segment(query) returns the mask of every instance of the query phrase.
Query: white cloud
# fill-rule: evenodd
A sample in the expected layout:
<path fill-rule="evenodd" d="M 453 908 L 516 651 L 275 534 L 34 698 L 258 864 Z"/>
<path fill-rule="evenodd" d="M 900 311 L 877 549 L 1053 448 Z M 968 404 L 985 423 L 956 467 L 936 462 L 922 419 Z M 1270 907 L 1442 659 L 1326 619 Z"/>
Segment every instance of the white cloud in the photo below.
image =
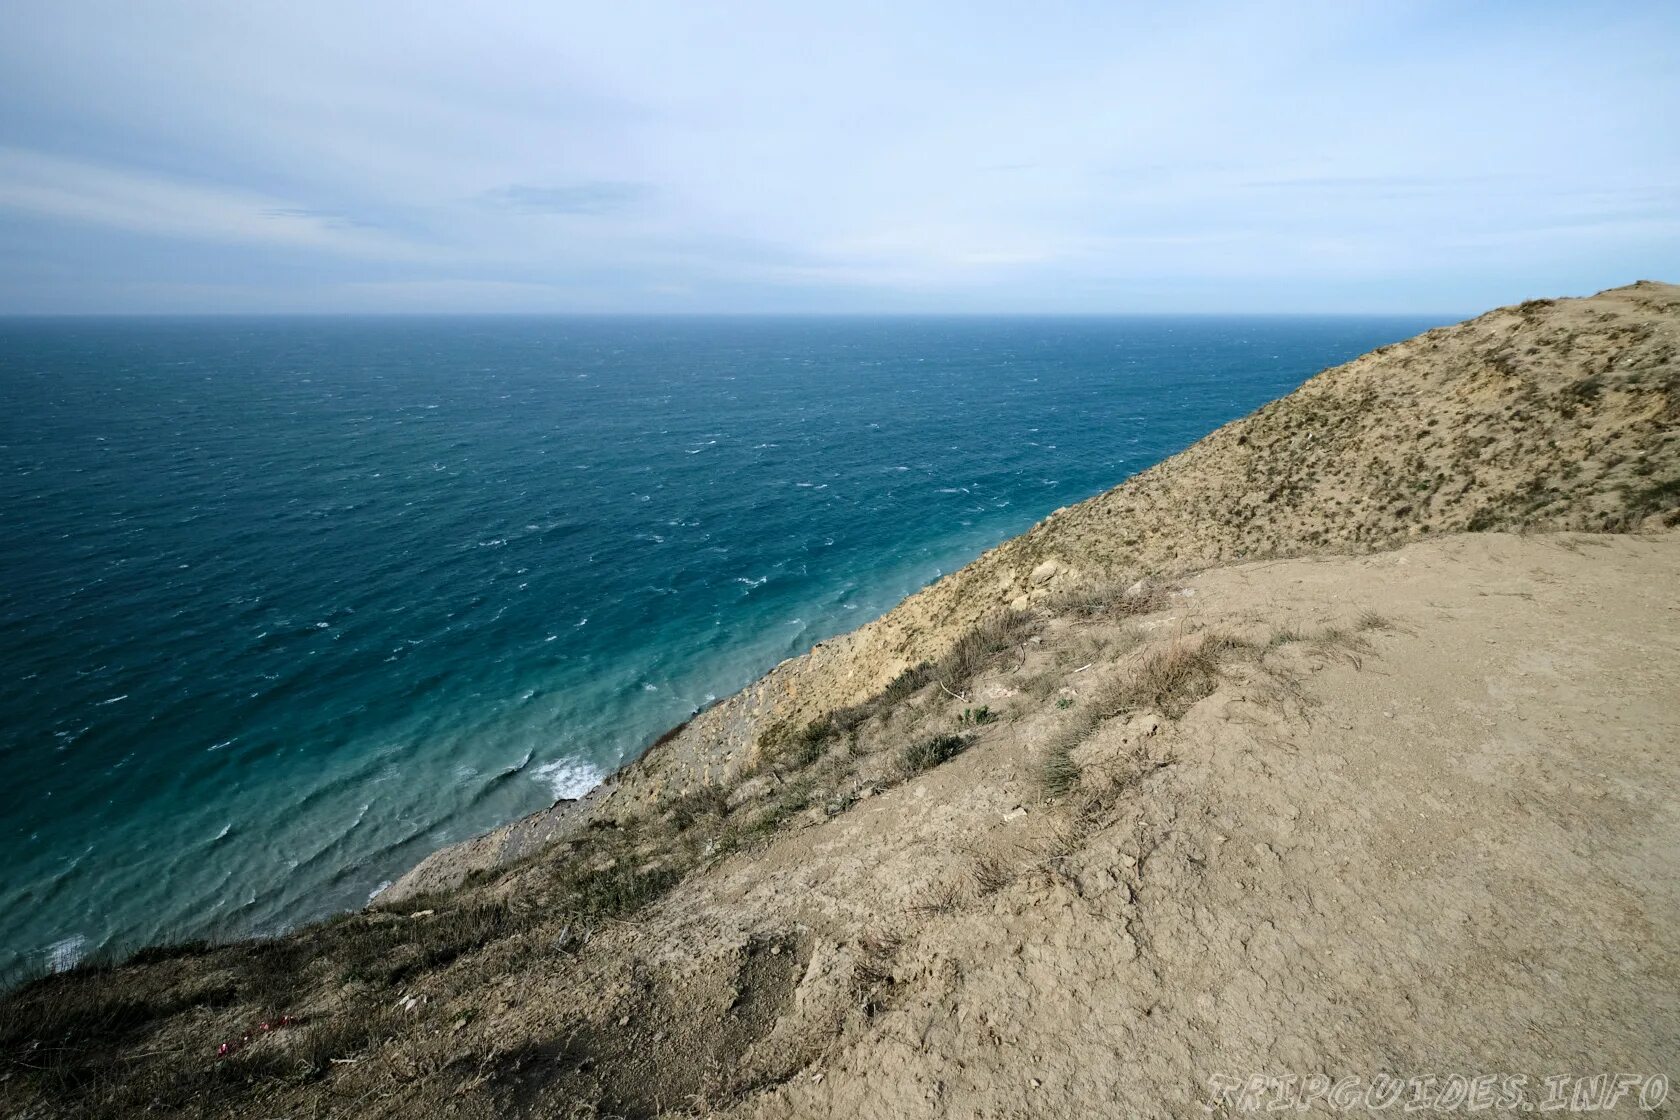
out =
<path fill-rule="evenodd" d="M 63 158 L 16 148 L 0 148 L 0 209 L 148 235 L 311 250 L 344 256 L 416 261 L 431 255 L 423 248 L 274 197 Z"/>

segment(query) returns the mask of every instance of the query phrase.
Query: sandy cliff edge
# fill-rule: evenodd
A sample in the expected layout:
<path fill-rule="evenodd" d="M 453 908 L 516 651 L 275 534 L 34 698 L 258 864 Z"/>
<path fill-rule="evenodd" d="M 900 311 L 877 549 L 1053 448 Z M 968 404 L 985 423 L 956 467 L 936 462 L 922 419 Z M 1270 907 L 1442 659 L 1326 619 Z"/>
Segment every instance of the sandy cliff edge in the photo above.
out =
<path fill-rule="evenodd" d="M 1662 519 L 1680 503 L 1672 483 L 1680 447 L 1680 286 L 1644 281 L 1585 299 L 1531 300 L 1379 349 L 1314 376 L 1297 389 L 1101 495 L 1062 510 L 919 592 L 879 619 L 781 664 L 751 685 L 698 716 L 582 803 L 567 802 L 428 856 L 387 891 L 387 902 L 460 883 L 470 873 L 505 865 L 587 821 L 592 811 L 616 796 L 651 803 L 699 784 L 733 781 L 756 761 L 758 738 L 771 724 L 801 723 L 866 698 L 911 665 L 938 657 L 986 613 L 1005 607 L 1024 609 L 1075 586 L 1189 571 L 1232 560 L 1382 549 L 1431 533 L 1496 529 L 1625 529 Z"/>

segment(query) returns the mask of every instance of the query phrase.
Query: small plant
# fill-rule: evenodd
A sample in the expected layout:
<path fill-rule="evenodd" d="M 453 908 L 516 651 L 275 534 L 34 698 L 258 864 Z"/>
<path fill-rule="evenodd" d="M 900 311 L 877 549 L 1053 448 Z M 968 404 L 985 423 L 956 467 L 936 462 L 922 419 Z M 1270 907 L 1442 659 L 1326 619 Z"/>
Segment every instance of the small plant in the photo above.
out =
<path fill-rule="evenodd" d="M 1038 625 L 1037 617 L 1027 612 L 1004 611 L 988 617 L 963 635 L 932 669 L 930 679 L 936 680 L 951 694 L 961 695 L 973 677 L 991 665 L 998 655 L 1018 647 Z"/>
<path fill-rule="evenodd" d="M 1056 702 L 1057 709 L 1064 710 L 1071 708 L 1075 701 L 1069 697 L 1059 697 Z"/>
<path fill-rule="evenodd" d="M 1105 584 L 1072 590 L 1047 601 L 1046 607 L 1054 614 L 1084 619 L 1116 619 L 1152 613 L 1165 607 L 1170 600 L 1170 593 L 1167 587 L 1140 581 L 1134 585 Z"/>
<path fill-rule="evenodd" d="M 981 897 L 995 893 L 1013 881 L 1015 875 L 1002 862 L 993 856 L 973 852 L 970 870 L 976 892 Z"/>
<path fill-rule="evenodd" d="M 961 891 L 955 882 L 931 885 L 919 895 L 916 900 L 907 906 L 907 911 L 914 916 L 926 919 L 944 916 L 955 912 L 960 906 L 962 899 Z"/>
<path fill-rule="evenodd" d="M 1047 797 L 1062 797 L 1076 788 L 1080 779 L 1080 769 L 1071 757 L 1072 744 L 1064 741 L 1053 745 L 1046 757 L 1040 771 L 1040 785 Z"/>
<path fill-rule="evenodd" d="M 947 734 L 912 744 L 905 748 L 901 756 L 901 767 L 907 775 L 914 775 L 931 769 L 953 758 L 969 746 L 969 739 L 964 735 Z"/>
<path fill-rule="evenodd" d="M 1372 610 L 1366 610 L 1360 614 L 1356 622 L 1356 630 L 1361 631 L 1384 631 L 1394 629 L 1395 625 L 1392 620 Z"/>
<path fill-rule="evenodd" d="M 959 724 L 974 726 L 981 726 L 995 722 L 998 717 L 990 710 L 989 706 L 983 706 L 976 708 L 965 708 L 958 720 Z"/>
<path fill-rule="evenodd" d="M 762 733 L 758 741 L 761 757 L 769 763 L 793 769 L 799 769 L 810 765 L 825 753 L 830 742 L 840 734 L 841 730 L 832 713 L 812 721 L 796 730 L 784 723 L 775 724 Z"/>
<path fill-rule="evenodd" d="M 721 819 L 728 814 L 728 793 L 723 787 L 710 783 L 705 783 L 666 802 L 665 811 L 674 828 L 680 833 L 708 817 Z"/>
<path fill-rule="evenodd" d="M 1177 638 L 1165 647 L 1150 651 L 1130 674 L 1111 683 L 1098 702 L 1107 716 L 1151 707 L 1174 720 L 1183 716 L 1194 704 L 1211 694 L 1218 685 L 1220 662 L 1234 654 L 1250 650 L 1249 644 L 1230 636 L 1208 635 L 1195 644 Z"/>
<path fill-rule="evenodd" d="M 933 664 L 924 661 L 902 672 L 890 682 L 877 696 L 876 701 L 881 708 L 890 708 L 913 695 L 933 679 L 934 669 Z"/>

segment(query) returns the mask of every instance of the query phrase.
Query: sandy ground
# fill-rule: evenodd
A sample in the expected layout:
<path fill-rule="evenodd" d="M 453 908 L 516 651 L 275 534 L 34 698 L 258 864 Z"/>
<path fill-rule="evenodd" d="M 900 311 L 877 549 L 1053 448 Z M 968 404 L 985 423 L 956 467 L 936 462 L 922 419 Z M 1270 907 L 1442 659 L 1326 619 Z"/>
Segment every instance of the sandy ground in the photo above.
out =
<path fill-rule="evenodd" d="M 1145 623 L 1169 629 L 1314 633 L 1376 611 L 1392 628 L 1366 630 L 1370 651 L 1334 653 L 1303 642 L 1278 647 L 1299 684 L 1229 681 L 1174 725 L 1150 717 L 1106 725 L 1082 760 L 1094 771 L 1145 772 L 1082 830 L 1034 793 L 1035 719 L 993 726 L 977 747 L 928 775 L 683 886 L 636 937 L 662 968 L 693 975 L 770 933 L 805 947 L 780 1034 L 816 1054 L 803 1073 L 736 1109 L 753 1117 L 1199 1116 L 1215 1074 L 1390 1075 L 1636 1071 L 1680 1076 L 1680 533 L 1651 538 L 1459 536 L 1363 559 L 1294 560 L 1213 570 L 1190 580 L 1180 608 Z M 881 1009 L 851 1017 L 834 1000 L 861 941 L 890 947 Z M 986 892 L 974 874 L 976 856 L 1001 862 L 1010 880 Z M 1102 665 L 1068 680 L 1094 683 Z"/>

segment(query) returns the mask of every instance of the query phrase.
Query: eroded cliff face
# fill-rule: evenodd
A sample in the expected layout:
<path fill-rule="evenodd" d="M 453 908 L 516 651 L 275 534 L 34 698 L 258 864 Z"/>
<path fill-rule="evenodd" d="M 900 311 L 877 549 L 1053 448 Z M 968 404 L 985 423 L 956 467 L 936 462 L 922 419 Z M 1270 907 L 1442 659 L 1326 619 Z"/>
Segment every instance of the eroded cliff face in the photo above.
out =
<path fill-rule="evenodd" d="M 1175 574 L 1237 560 L 1384 549 L 1427 534 L 1504 529 L 1603 531 L 1672 521 L 1680 505 L 1680 286 L 1644 281 L 1587 298 L 1530 301 L 1394 344 L 1318 374 L 1294 391 L 1103 494 L 1063 510 L 911 597 L 882 618 L 781 664 L 756 683 L 701 714 L 583 806 L 566 806 L 519 826 L 525 834 L 551 837 L 610 799 L 649 805 L 698 785 L 733 782 L 757 764 L 760 737 L 776 726 L 797 727 L 875 694 L 907 668 L 939 658 L 989 612 L 1029 609 L 1074 587 Z M 397 895 L 458 881 L 463 873 L 531 850 L 511 828 L 433 858 L 397 886 Z"/>

